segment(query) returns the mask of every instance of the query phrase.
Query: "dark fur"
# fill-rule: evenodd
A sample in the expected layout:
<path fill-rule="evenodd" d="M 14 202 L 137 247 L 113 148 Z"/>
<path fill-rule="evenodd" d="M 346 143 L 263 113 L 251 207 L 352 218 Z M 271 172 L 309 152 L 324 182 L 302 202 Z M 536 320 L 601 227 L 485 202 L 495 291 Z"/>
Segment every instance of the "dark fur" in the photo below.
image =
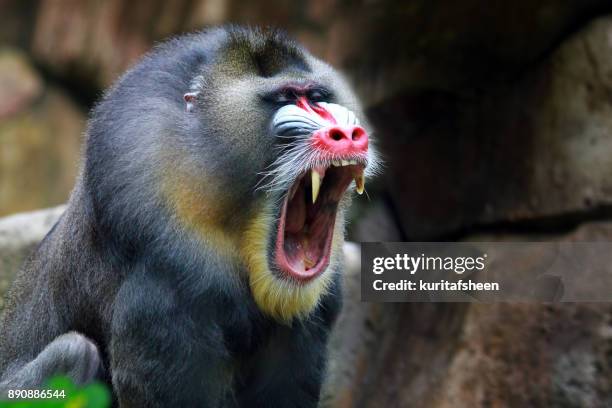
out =
<path fill-rule="evenodd" d="M 160 194 L 159 176 L 176 173 L 202 174 L 203 190 L 213 183 L 223 194 L 224 212 L 218 216 L 221 228 L 240 231 L 256 211 L 256 203 L 266 198 L 255 190 L 259 173 L 274 160 L 276 140 L 269 135 L 269 121 L 275 110 L 274 96 L 279 86 L 323 87 L 330 98 L 358 110 L 332 71 L 320 73 L 311 65 L 311 58 L 301 48 L 280 35 L 230 28 L 181 37 L 161 45 L 121 78 L 94 110 L 89 125 L 83 169 L 64 215 L 22 269 L 10 293 L 0 329 L 0 395 L 8 389 L 39 386 L 46 377 L 56 373 L 67 373 L 80 383 L 99 378 L 111 384 L 116 399 L 122 407 L 215 407 L 219 406 L 312 407 L 317 405 L 324 372 L 327 336 L 340 307 L 339 272 L 331 288 L 308 318 L 294 320 L 290 325 L 280 323 L 260 312 L 245 281 L 245 265 L 202 243 L 195 231 L 183 225 Z M 183 96 L 196 84 L 202 85 L 193 113 L 186 110 Z M 232 87 L 232 79 L 241 79 L 247 73 L 257 79 L 248 88 Z M 158 152 L 168 152 L 168 161 L 159 158 Z M 242 106 L 231 96 L 240 94 Z M 286 76 L 294 78 L 288 85 Z"/>

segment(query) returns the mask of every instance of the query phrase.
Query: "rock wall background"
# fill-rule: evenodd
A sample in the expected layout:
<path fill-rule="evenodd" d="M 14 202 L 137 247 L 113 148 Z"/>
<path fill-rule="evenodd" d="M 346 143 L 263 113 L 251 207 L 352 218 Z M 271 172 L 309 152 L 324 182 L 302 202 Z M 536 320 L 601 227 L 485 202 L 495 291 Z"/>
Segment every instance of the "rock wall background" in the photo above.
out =
<path fill-rule="evenodd" d="M 0 216 L 61 204 L 66 200 L 78 170 L 78 157 L 87 111 L 105 88 L 158 39 L 213 24 L 231 22 L 279 26 L 289 31 L 315 53 L 345 72 L 363 98 L 388 166 L 382 178 L 367 185 L 370 200 L 356 203 L 349 237 L 356 241 L 399 240 L 511 239 L 612 240 L 612 4 L 606 0 L 529 1 L 441 0 L 273 0 L 253 2 L 233 0 L 122 1 L 118 0 L 0 0 Z M 330 407 L 549 407 L 612 407 L 612 307 L 607 304 L 544 305 L 368 304 L 360 303 L 355 268 L 347 275 L 348 301 L 333 343 L 334 355 L 324 405 Z M 50 226 L 60 210 L 0 220 L 0 292 L 4 291 L 22 257 Z"/>

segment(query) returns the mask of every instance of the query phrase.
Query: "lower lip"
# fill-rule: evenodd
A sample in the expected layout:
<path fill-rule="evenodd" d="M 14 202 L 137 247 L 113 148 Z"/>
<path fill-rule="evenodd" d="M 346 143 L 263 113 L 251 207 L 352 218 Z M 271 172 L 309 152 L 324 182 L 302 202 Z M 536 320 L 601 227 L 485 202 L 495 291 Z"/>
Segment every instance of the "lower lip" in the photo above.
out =
<path fill-rule="evenodd" d="M 318 261 L 316 265 L 308 270 L 302 271 L 296 271 L 290 266 L 284 252 L 284 242 L 285 220 L 288 201 L 287 196 L 283 203 L 282 209 L 277 231 L 275 250 L 276 265 L 283 274 L 301 283 L 306 283 L 312 280 L 321 274 L 326 269 L 329 264 L 330 258 L 332 238 L 334 229 L 333 226 L 329 229 L 326 239 L 326 247 L 323 255 Z M 335 216 L 331 223 L 335 224 Z"/>

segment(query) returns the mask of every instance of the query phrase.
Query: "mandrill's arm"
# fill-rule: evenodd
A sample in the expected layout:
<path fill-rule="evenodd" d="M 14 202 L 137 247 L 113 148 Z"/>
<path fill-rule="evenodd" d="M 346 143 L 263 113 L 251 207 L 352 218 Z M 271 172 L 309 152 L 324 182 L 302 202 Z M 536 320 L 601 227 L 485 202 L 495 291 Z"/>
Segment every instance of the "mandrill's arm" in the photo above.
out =
<path fill-rule="evenodd" d="M 220 328 L 211 318 L 216 314 L 211 309 L 197 317 L 189 315 L 185 306 L 173 287 L 161 279 L 142 270 L 127 278 L 116 297 L 112 325 L 112 338 L 110 347 L 112 379 L 120 407 L 220 407 L 231 382 L 228 355 L 224 345 Z"/>

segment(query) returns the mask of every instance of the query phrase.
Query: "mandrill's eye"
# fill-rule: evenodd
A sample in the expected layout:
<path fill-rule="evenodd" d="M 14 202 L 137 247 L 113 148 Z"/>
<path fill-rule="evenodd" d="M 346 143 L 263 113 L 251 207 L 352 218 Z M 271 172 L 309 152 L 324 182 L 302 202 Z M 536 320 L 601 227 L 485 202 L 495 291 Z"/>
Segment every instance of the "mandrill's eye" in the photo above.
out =
<path fill-rule="evenodd" d="M 329 93 L 321 89 L 312 89 L 307 92 L 307 97 L 310 102 L 321 102 L 328 101 L 330 97 Z"/>
<path fill-rule="evenodd" d="M 276 103 L 281 104 L 287 104 L 292 103 L 296 100 L 294 95 L 290 95 L 286 93 L 280 93 L 278 94 L 277 94 L 275 98 L 274 97 Z"/>
<path fill-rule="evenodd" d="M 268 100 L 277 105 L 282 105 L 280 106 L 291 104 L 295 104 L 298 97 L 296 93 L 293 89 L 285 88 L 274 92 L 263 98 Z"/>

